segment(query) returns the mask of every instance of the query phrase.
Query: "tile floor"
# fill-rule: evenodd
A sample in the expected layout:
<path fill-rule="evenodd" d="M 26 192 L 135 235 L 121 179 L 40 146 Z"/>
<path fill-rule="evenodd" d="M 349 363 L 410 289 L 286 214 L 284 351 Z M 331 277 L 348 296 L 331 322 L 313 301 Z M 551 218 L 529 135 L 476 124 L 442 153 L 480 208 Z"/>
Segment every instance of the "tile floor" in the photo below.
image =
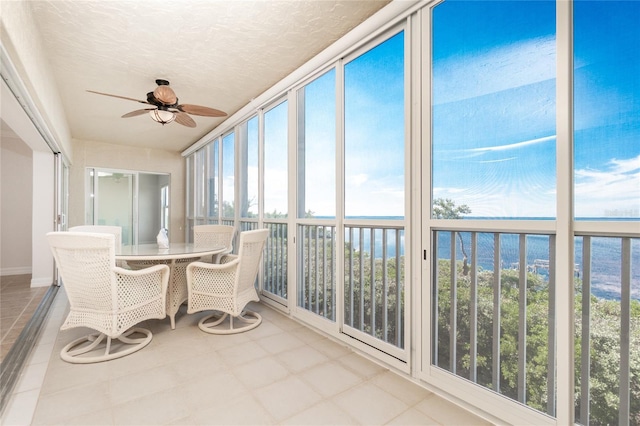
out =
<path fill-rule="evenodd" d="M 49 287 L 44 287 L 30 288 L 31 280 L 31 274 L 20 275 L 0 276 L 0 332 L 1 336 L 0 345 L 0 363 L 5 358 L 10 349 L 33 314 Z"/>
<path fill-rule="evenodd" d="M 485 425 L 489 423 L 359 355 L 347 347 L 331 340 L 263 305 L 253 303 L 251 307 L 262 314 L 264 321 L 257 329 L 237 335 L 215 336 L 200 332 L 196 323 L 203 314 L 192 315 L 178 314 L 176 330 L 170 330 L 168 319 L 143 323 L 155 334 L 152 342 L 143 350 L 118 360 L 90 365 L 73 365 L 63 362 L 58 355 L 62 346 L 84 332 L 80 329 L 57 332 L 67 310 L 66 296 L 61 288 L 32 358 L 2 418 L 3 425 L 207 425 L 211 424 L 280 425 Z"/>

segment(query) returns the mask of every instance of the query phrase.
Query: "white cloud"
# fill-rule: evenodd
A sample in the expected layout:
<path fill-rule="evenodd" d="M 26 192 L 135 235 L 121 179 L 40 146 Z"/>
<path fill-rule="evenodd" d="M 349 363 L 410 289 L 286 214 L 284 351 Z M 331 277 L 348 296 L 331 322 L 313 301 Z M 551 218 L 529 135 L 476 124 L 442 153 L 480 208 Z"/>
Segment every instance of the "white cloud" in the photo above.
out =
<path fill-rule="evenodd" d="M 489 152 L 502 151 L 520 148 L 525 146 L 534 145 L 555 140 L 556 135 L 550 136 L 528 140 L 514 143 L 496 146 L 493 146 L 463 150 L 461 151 L 476 152 L 482 152 L 480 153 Z"/>
<path fill-rule="evenodd" d="M 608 216 L 611 211 L 626 212 L 636 216 L 640 209 L 640 156 L 637 157 L 623 160 L 613 159 L 606 163 L 605 169 L 577 169 L 575 175 L 575 185 L 576 215 L 586 217 Z"/>
<path fill-rule="evenodd" d="M 358 174 L 356 175 L 352 175 L 347 177 L 347 180 L 349 184 L 356 186 L 361 186 L 365 184 L 369 179 L 368 175 L 366 174 Z"/>
<path fill-rule="evenodd" d="M 554 35 L 533 39 L 494 48 L 487 51 L 474 51 L 464 56 L 460 55 L 436 62 L 434 66 L 434 87 L 438 91 L 433 95 L 438 104 L 452 102 L 498 92 L 528 84 L 554 79 L 556 71 L 556 44 Z"/>

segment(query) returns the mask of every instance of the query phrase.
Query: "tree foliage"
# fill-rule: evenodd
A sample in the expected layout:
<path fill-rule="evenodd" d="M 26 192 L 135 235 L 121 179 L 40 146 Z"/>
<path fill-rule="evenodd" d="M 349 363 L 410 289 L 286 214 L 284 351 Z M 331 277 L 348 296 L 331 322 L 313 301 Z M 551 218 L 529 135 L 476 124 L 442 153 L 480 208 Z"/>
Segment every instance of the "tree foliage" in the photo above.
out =
<path fill-rule="evenodd" d="M 449 199 L 438 198 L 433 201 L 433 213 L 435 219 L 461 219 L 464 215 L 472 213 L 470 207 L 465 204 L 458 206 L 456 206 L 453 200 Z"/>
<path fill-rule="evenodd" d="M 499 304 L 494 303 L 495 278 L 493 271 L 478 270 L 477 299 L 477 359 L 475 369 L 478 383 L 543 412 L 547 412 L 547 386 L 549 367 L 548 343 L 550 306 L 548 284 L 542 276 L 527 272 L 525 313 L 526 323 L 526 349 L 519 348 L 519 326 L 522 314 L 519 287 L 519 270 L 501 269 L 500 274 Z M 617 424 L 619 404 L 621 317 L 619 301 L 600 299 L 590 295 L 590 395 L 589 393 L 590 412 L 589 425 Z M 451 294 L 450 259 L 439 259 L 437 280 L 437 328 L 438 332 L 437 365 L 467 379 L 472 377 L 471 352 L 471 278 L 464 274 L 462 261 L 456 261 L 456 359 L 451 361 Z M 630 354 L 631 390 L 630 425 L 640 425 L 640 320 L 640 302 L 632 299 L 630 325 Z M 576 380 L 575 395 L 577 415 L 580 407 L 580 361 L 582 345 L 581 282 L 576 278 L 575 376 Z M 518 356 L 526 352 L 526 394 L 523 402 L 518 394 Z M 493 328 L 496 315 L 500 322 L 499 343 L 499 354 L 493 354 Z M 499 356 L 498 381 L 494 381 L 493 361 Z M 499 305 L 499 316 L 495 311 Z M 583 423 L 587 420 L 576 418 Z"/>

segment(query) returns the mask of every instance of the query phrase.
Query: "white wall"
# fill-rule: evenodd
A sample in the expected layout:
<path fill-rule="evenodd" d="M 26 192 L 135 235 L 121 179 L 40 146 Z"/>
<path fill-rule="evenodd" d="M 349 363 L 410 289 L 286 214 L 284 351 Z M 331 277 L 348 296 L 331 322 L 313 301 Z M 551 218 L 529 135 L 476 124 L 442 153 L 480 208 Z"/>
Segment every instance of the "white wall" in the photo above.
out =
<path fill-rule="evenodd" d="M 32 237 L 32 256 L 33 260 L 31 287 L 50 286 L 53 281 L 53 273 L 54 261 L 45 234 L 54 230 L 54 155 L 50 152 L 33 151 L 33 180 Z"/>
<path fill-rule="evenodd" d="M 0 192 L 1 196 L 0 209 L 0 275 L 11 275 L 30 274 L 32 270 L 32 219 L 31 215 L 32 205 L 33 175 L 32 177 L 32 150 L 2 122 L 2 136 L 0 140 Z"/>

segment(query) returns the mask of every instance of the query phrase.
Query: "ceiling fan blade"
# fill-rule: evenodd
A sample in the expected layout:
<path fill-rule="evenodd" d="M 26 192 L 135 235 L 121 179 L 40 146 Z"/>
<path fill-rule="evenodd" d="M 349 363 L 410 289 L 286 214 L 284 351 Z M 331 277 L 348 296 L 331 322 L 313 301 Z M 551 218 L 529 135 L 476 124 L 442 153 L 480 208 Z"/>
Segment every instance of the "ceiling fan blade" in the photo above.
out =
<path fill-rule="evenodd" d="M 156 108 L 150 108 L 146 109 L 142 109 L 133 111 L 123 115 L 121 118 L 127 118 L 141 115 L 146 113 L 155 109 Z"/>
<path fill-rule="evenodd" d="M 194 120 L 187 114 L 183 112 L 177 111 L 179 112 L 175 112 L 176 118 L 175 117 L 175 122 L 176 122 L 187 127 L 191 127 L 192 128 L 196 127 L 196 124 Z"/>
<path fill-rule="evenodd" d="M 91 93 L 108 96 L 122 99 L 129 100 L 145 104 L 150 104 L 149 102 L 132 98 L 116 95 L 105 93 L 89 90 L 86 91 Z"/>
<path fill-rule="evenodd" d="M 194 115 L 210 117 L 223 117 L 228 115 L 225 112 L 215 109 L 207 107 L 195 105 L 187 104 L 177 105 L 177 109 L 183 112 Z"/>

